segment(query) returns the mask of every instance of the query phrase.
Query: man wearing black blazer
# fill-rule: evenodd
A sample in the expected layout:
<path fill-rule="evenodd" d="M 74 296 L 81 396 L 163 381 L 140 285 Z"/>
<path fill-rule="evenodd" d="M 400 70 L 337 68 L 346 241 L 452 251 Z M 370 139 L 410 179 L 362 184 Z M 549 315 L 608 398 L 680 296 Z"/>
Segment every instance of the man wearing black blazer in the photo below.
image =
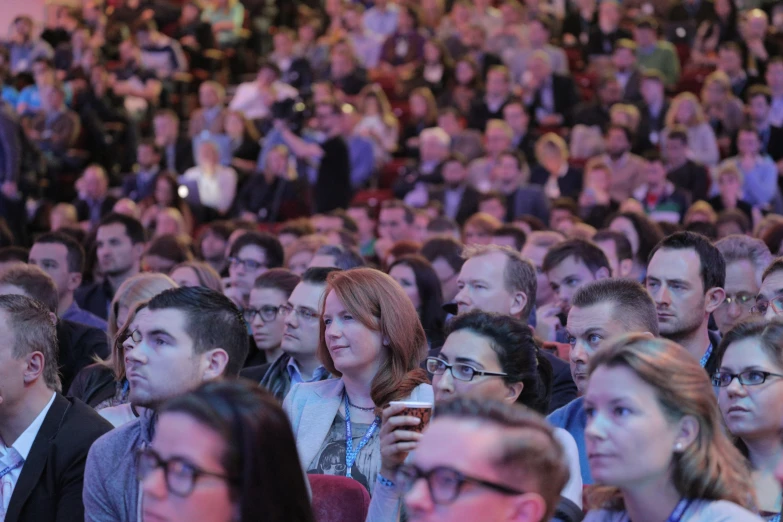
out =
<path fill-rule="evenodd" d="M 439 201 L 443 206 L 446 217 L 455 220 L 461 227 L 469 217 L 478 212 L 480 193 L 466 182 L 468 173 L 464 159 L 460 155 L 450 154 L 441 165 L 441 173 L 445 183 L 429 188 L 429 201 Z"/>
<path fill-rule="evenodd" d="M 0 511 L 7 522 L 79 521 L 84 519 L 82 496 L 84 468 L 88 451 L 95 440 L 112 429 L 111 425 L 93 410 L 78 400 L 65 398 L 58 391 L 61 387 L 57 371 L 55 326 L 48 309 L 37 301 L 23 295 L 0 295 L 0 374 L 3 384 L 0 406 L 0 471 L 11 468 L 0 480 Z"/>
<path fill-rule="evenodd" d="M 191 140 L 186 136 L 179 134 L 179 119 L 175 112 L 169 109 L 162 109 L 156 113 L 153 120 L 154 136 L 154 141 L 160 150 L 160 170 L 168 170 L 177 174 L 182 174 L 188 169 L 195 165 Z"/>
<path fill-rule="evenodd" d="M 544 127 L 549 128 L 571 125 L 573 108 L 580 102 L 573 79 L 568 76 L 553 73 L 549 56 L 544 51 L 535 51 L 529 60 L 528 70 L 523 74 L 522 87 L 524 101 L 532 120 L 534 128 Z"/>

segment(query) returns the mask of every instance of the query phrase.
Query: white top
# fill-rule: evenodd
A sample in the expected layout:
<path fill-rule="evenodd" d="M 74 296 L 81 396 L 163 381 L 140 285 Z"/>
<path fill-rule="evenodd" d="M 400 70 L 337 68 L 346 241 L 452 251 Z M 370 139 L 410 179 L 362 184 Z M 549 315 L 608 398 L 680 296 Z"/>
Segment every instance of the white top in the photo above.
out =
<path fill-rule="evenodd" d="M 0 470 L 4 469 L 16 461 L 9 453 L 12 452 L 18 453 L 25 462 L 27 460 L 33 444 L 48 412 L 53 404 L 56 394 L 53 392 L 50 400 L 39 414 L 19 437 L 10 448 L 0 439 Z M 5 521 L 5 516 L 13 491 L 22 471 L 24 463 L 10 472 L 0 479 L 0 499 L 2 503 L 0 506 L 0 522 Z"/>
<path fill-rule="evenodd" d="M 246 118 L 251 120 L 264 119 L 270 115 L 270 106 L 276 101 L 281 101 L 298 96 L 298 91 L 294 87 L 279 81 L 273 82 L 271 86 L 272 100 L 266 93 L 262 93 L 256 81 L 242 83 L 238 86 L 235 94 L 229 105 L 230 109 L 243 113 Z"/>
<path fill-rule="evenodd" d="M 761 518 L 755 514 L 731 502 L 723 500 L 717 501 L 708 501 L 704 500 L 693 502 L 683 515 L 681 522 L 762 522 Z M 583 522 L 631 522 L 625 511 L 593 510 L 588 513 Z"/>
<path fill-rule="evenodd" d="M 187 180 L 193 180 L 197 182 L 199 194 L 199 198 L 202 205 L 215 209 L 223 213 L 227 212 L 230 208 L 235 198 L 238 178 L 236 171 L 232 168 L 218 165 L 212 175 L 206 175 L 201 168 L 197 166 L 189 169 L 183 174 L 183 178 Z"/>
<path fill-rule="evenodd" d="M 130 403 L 122 404 L 101 409 L 97 413 L 112 424 L 116 428 L 135 420 L 138 418 L 133 412 Z"/>

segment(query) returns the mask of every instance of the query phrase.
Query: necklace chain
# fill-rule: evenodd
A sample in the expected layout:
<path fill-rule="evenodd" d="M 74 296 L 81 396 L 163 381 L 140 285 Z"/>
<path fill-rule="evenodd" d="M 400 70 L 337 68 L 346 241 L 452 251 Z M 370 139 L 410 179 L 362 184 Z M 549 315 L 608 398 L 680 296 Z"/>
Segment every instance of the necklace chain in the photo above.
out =
<path fill-rule="evenodd" d="M 348 398 L 348 402 L 349 406 L 361 411 L 374 411 L 376 407 L 361 407 L 354 404 L 350 401 L 350 398 Z"/>

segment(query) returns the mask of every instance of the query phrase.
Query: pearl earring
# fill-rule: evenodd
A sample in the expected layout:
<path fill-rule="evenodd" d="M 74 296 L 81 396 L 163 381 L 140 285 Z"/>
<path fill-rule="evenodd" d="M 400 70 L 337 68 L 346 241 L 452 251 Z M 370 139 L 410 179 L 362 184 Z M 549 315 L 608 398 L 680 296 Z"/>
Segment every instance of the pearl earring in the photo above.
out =
<path fill-rule="evenodd" d="M 681 451 L 683 448 L 681 443 L 677 443 L 675 447 L 676 452 L 677 451 Z"/>

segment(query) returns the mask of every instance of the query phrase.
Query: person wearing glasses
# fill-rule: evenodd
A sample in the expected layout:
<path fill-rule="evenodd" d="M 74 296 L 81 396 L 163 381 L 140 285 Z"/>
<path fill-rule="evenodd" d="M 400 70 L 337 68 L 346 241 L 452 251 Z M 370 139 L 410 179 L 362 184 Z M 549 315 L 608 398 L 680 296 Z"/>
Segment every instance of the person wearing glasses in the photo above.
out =
<path fill-rule="evenodd" d="M 455 317 L 449 324 L 449 333 L 439 355 L 426 358 L 427 370 L 431 373 L 436 407 L 455 397 L 469 397 L 523 405 L 542 414 L 547 412 L 551 395 L 552 367 L 537 349 L 532 332 L 525 323 L 506 315 L 477 311 L 473 311 Z M 391 478 L 414 450 L 418 452 L 422 435 L 405 428 L 417 424 L 417 418 L 399 415 L 405 406 L 393 405 L 383 411 L 381 434 L 382 476 Z M 577 446 L 572 436 L 557 427 L 554 434 L 565 450 L 565 459 L 571 478 L 563 491 L 556 520 L 565 521 L 581 520 L 582 484 Z M 395 520 L 399 506 L 400 490 L 385 487 L 376 489 L 371 504 L 369 522 Z"/>
<path fill-rule="evenodd" d="M 136 469 L 144 500 L 141 510 L 141 521 L 198 522 L 261 522 L 265 521 L 314 522 L 305 476 L 301 473 L 294 439 L 287 417 L 277 402 L 270 394 L 245 382 L 228 380 L 204 384 L 194 391 L 170 400 L 160 410 L 154 436 L 149 446 L 140 449 L 136 456 Z"/>
<path fill-rule="evenodd" d="M 421 438 L 418 449 L 410 462 L 399 467 L 394 478 L 402 491 L 409 520 L 433 522 L 541 522 L 550 520 L 554 513 L 561 491 L 568 480 L 569 472 L 565 462 L 565 453 L 554 431 L 537 412 L 503 401 L 461 397 L 437 405 L 431 424 Z"/>
<path fill-rule="evenodd" d="M 735 446 L 747 457 L 750 466 L 760 515 L 767 520 L 780 521 L 782 488 L 775 478 L 774 470 L 783 460 L 783 442 L 780 435 L 781 420 L 783 416 L 783 319 L 778 318 L 768 322 L 761 320 L 741 323 L 726 334 L 717 350 L 720 361 L 719 369 L 713 376 L 713 384 L 719 388 L 718 401 L 726 427 L 735 439 Z"/>
<path fill-rule="evenodd" d="M 258 276 L 270 269 L 283 267 L 284 254 L 282 246 L 278 240 L 270 234 L 252 231 L 248 231 L 242 234 L 230 247 L 228 259 L 228 266 L 229 278 L 224 281 L 224 292 L 241 310 L 247 307 L 250 293 Z"/>
<path fill-rule="evenodd" d="M 783 256 L 773 260 L 771 264 L 764 270 L 761 280 L 761 284 L 752 313 L 761 316 L 769 320 L 779 315 L 783 314 Z"/>
<path fill-rule="evenodd" d="M 253 339 L 256 349 L 251 351 L 241 376 L 254 380 L 258 382 L 272 363 L 276 361 L 282 354 L 281 344 L 285 325 L 283 316 L 280 312 L 280 308 L 287 302 L 292 292 L 301 280 L 299 276 L 283 268 L 274 268 L 259 276 L 256 280 L 253 288 L 250 293 L 249 306 L 242 311 L 247 323 L 251 329 Z"/>
<path fill-rule="evenodd" d="M 724 288 L 726 295 L 724 302 L 713 312 L 713 317 L 721 335 L 725 335 L 736 325 L 751 316 L 751 309 L 755 304 L 755 297 L 759 292 L 761 284 L 761 277 L 765 269 L 772 260 L 772 255 L 764 242 L 758 239 L 743 235 L 733 235 L 725 237 L 714 244 L 723 257 L 726 265 L 726 274 Z"/>
<path fill-rule="evenodd" d="M 411 401 L 433 403 L 433 393 L 425 371 L 419 366 L 427 351 L 426 337 L 414 307 L 402 288 L 389 276 L 375 269 L 358 268 L 330 273 L 327 281 L 317 354 L 327 370 L 338 378 L 293 386 L 284 403 L 284 408 L 291 419 L 301 461 L 308 473 L 338 475 L 353 478 L 371 492 L 386 487 L 391 478 L 379 476 L 381 465 L 381 411 L 393 401 Z"/>
<path fill-rule="evenodd" d="M 85 522 L 113 521 L 126 522 L 137 520 L 138 508 L 144 506 L 144 498 L 139 488 L 135 457 L 136 449 L 148 445 L 152 438 L 159 408 L 169 399 L 195 389 L 204 382 L 238 375 L 248 351 L 248 337 L 246 325 L 241 313 L 231 301 L 221 293 L 201 287 L 167 289 L 149 300 L 145 309 L 135 314 L 138 326 L 124 343 L 124 360 L 125 374 L 130 384 L 129 402 L 146 409 L 138 418 L 108 433 L 93 444 L 87 458 L 84 479 Z M 183 441 L 191 441 L 189 434 Z"/>
<path fill-rule="evenodd" d="M 241 376 L 254 380 L 269 391 L 282 403 L 294 384 L 321 381 L 330 377 L 329 371 L 325 369 L 317 354 L 319 339 L 320 317 L 323 310 L 323 300 L 328 274 L 339 270 L 337 268 L 307 268 L 301 280 L 282 304 L 278 305 L 277 320 L 283 323 L 282 337 L 280 347 L 282 354 L 270 364 L 255 368 L 248 368 L 242 372 Z M 258 325 L 258 316 L 251 325 Z M 255 291 L 250 294 L 258 296 Z"/>
<path fill-rule="evenodd" d="M 585 522 L 669 521 L 686 522 L 760 522 L 761 518 L 747 510 L 754 504 L 753 485 L 750 472 L 741 454 L 732 444 L 723 428 L 718 407 L 710 380 L 697 360 L 684 348 L 668 340 L 630 333 L 613 341 L 592 355 L 589 368 L 589 378 L 584 404 L 587 420 L 585 436 L 592 476 L 600 487 L 593 490 L 590 501 L 596 508 L 587 514 Z"/>

